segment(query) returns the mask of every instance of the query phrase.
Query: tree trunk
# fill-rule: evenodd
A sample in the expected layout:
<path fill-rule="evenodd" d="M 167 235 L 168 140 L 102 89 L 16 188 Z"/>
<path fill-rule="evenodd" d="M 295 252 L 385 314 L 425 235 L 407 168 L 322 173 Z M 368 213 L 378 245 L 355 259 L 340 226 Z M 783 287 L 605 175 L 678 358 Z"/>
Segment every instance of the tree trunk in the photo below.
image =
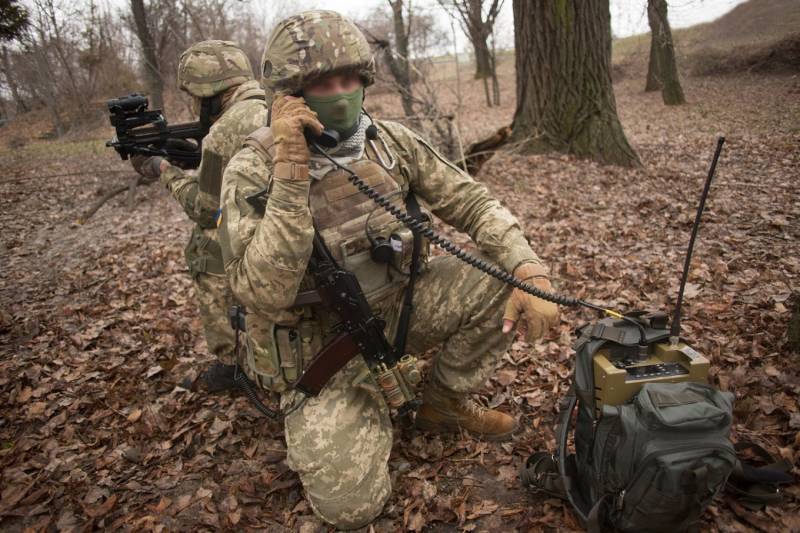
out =
<path fill-rule="evenodd" d="M 497 75 L 496 54 L 495 42 L 494 35 L 492 35 L 492 43 L 490 59 L 491 63 L 492 91 L 493 89 L 493 103 L 496 107 L 500 105 L 500 92 L 499 83 Z"/>
<path fill-rule="evenodd" d="M 395 52 L 390 51 L 387 55 L 387 62 L 394 78 L 398 85 L 401 93 L 401 100 L 405 116 L 412 117 L 414 113 L 409 60 L 409 36 L 403 12 L 403 0 L 389 0 L 393 15 L 393 27 L 395 39 Z"/>
<path fill-rule="evenodd" d="M 136 33 L 142 47 L 144 72 L 149 93 L 150 104 L 151 108 L 163 109 L 163 80 L 161 76 L 156 49 L 155 42 L 148 26 L 146 16 L 146 11 L 143 0 L 131 0 L 131 7 L 136 27 Z"/>
<path fill-rule="evenodd" d="M 658 73 L 658 55 L 656 51 L 656 40 L 651 33 L 651 42 L 649 59 L 645 90 L 645 92 L 651 92 L 661 90 L 661 84 Z"/>
<path fill-rule="evenodd" d="M 558 151 L 591 158 L 603 163 L 627 166 L 640 165 L 639 158 L 628 142 L 618 119 L 610 72 L 611 38 L 609 0 L 557 0 L 513 0 L 517 85 L 517 106 L 512 124 L 514 141 L 521 143 L 522 149 L 532 152 Z"/>
<path fill-rule="evenodd" d="M 492 73 L 490 52 L 485 39 L 478 35 L 476 36 L 471 36 L 475 56 L 476 70 L 474 78 L 477 79 L 483 79 L 491 77 Z"/>
<path fill-rule="evenodd" d="M 28 109 L 24 101 L 19 94 L 18 87 L 16 81 L 16 77 L 12 71 L 7 47 L 3 46 L 2 49 L 2 63 L 3 71 L 5 75 L 6 81 L 11 91 L 13 100 L 14 100 L 17 112 L 27 112 Z"/>
<path fill-rule="evenodd" d="M 678 105 L 686 102 L 679 78 L 670 26 L 667 16 L 667 0 L 648 0 L 648 18 L 651 30 L 651 56 L 650 63 L 651 67 L 655 64 L 655 75 L 662 92 L 662 98 L 665 105 Z M 650 86 L 650 68 L 648 74 L 648 86 Z"/>

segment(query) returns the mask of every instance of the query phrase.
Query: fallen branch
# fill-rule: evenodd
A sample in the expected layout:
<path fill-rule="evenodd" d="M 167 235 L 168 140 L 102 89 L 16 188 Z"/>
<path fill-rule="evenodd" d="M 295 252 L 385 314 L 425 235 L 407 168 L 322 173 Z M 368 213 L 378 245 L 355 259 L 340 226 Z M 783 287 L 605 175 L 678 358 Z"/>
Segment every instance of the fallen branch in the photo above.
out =
<path fill-rule="evenodd" d="M 128 209 L 132 210 L 134 206 L 135 192 L 136 188 L 140 185 L 150 185 L 154 180 L 143 177 L 139 175 L 135 175 L 125 184 L 112 189 L 107 192 L 78 218 L 77 223 L 83 225 L 108 201 L 123 192 L 128 191 Z"/>
<path fill-rule="evenodd" d="M 110 169 L 106 170 L 101 170 L 85 171 L 44 175 L 17 176 L 6 179 L 0 180 L 0 184 L 20 182 L 34 179 L 38 179 L 42 180 L 61 177 L 84 176 L 99 176 L 103 174 L 114 173 L 126 173 L 130 171 L 130 169 Z"/>

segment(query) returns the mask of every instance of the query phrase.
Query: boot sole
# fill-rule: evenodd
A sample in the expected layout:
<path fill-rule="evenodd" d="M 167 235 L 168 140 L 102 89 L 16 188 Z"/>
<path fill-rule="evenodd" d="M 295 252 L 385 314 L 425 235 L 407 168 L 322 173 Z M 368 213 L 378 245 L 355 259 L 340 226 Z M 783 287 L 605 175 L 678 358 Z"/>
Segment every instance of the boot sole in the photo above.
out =
<path fill-rule="evenodd" d="M 421 431 L 444 434 L 449 433 L 457 433 L 462 430 L 472 436 L 480 438 L 487 441 L 495 442 L 499 442 L 511 440 L 515 432 L 519 430 L 519 424 L 508 432 L 496 434 L 488 434 L 470 430 L 462 426 L 456 425 L 455 426 L 442 423 L 436 423 L 423 419 L 418 418 L 415 422 L 415 427 Z"/>

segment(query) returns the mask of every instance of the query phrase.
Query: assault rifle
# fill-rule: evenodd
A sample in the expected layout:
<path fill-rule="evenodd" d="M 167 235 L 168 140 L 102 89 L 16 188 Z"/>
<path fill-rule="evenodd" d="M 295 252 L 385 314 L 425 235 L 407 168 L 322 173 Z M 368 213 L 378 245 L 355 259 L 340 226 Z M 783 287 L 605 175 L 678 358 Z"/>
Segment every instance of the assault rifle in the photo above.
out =
<path fill-rule="evenodd" d="M 210 99 L 203 99 L 199 121 L 195 122 L 169 125 L 160 109 L 148 110 L 149 102 L 146 96 L 135 93 L 130 95 L 108 100 L 107 104 L 110 114 L 110 122 L 116 131 L 116 137 L 106 142 L 106 146 L 113 147 L 124 161 L 132 155 L 139 154 L 163 157 L 181 168 L 190 169 L 199 167 L 201 159 L 201 146 L 203 137 L 208 133 L 211 124 Z"/>
<path fill-rule="evenodd" d="M 316 396 L 331 377 L 347 364 L 354 357 L 360 353 L 375 377 L 385 396 L 388 405 L 401 411 L 410 407 L 409 402 L 414 398 L 412 387 L 422 381 L 414 357 L 400 353 L 387 339 L 384 333 L 385 321 L 373 313 L 355 275 L 339 267 L 322 240 L 319 234 L 315 233 L 313 244 L 312 268 L 317 287 L 318 300 L 341 318 L 340 333 L 317 354 L 294 385 L 299 390 L 307 395 Z"/>

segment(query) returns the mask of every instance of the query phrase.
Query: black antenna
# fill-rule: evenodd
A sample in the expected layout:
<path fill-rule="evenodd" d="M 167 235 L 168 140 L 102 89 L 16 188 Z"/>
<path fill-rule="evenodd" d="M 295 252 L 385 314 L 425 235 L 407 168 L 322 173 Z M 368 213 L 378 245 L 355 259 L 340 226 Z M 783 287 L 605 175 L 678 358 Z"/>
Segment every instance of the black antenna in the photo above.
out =
<path fill-rule="evenodd" d="M 684 295 L 684 291 L 689 271 L 694 244 L 699 228 L 701 218 L 719 157 L 721 153 L 722 147 L 725 141 L 725 137 L 719 137 L 717 141 L 717 145 L 702 193 L 694 222 L 690 239 L 685 259 L 681 281 L 670 332 L 670 341 L 674 346 L 678 343 L 680 335 L 680 330 L 681 308 Z"/>

